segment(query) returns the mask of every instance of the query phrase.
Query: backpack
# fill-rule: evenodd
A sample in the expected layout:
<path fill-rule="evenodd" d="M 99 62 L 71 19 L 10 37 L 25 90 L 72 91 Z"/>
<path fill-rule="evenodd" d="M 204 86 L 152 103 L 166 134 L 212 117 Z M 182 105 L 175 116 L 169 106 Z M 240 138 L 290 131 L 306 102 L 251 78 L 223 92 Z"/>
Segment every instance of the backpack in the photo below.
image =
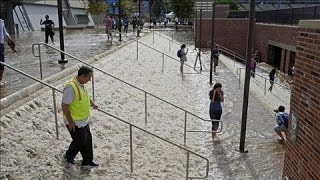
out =
<path fill-rule="evenodd" d="M 279 114 L 278 118 L 282 125 L 283 123 L 287 129 L 288 127 L 289 119 L 289 115 L 286 113 L 282 113 L 284 114 Z"/>
<path fill-rule="evenodd" d="M 182 57 L 182 53 L 180 48 L 177 52 L 177 55 L 180 59 Z"/>

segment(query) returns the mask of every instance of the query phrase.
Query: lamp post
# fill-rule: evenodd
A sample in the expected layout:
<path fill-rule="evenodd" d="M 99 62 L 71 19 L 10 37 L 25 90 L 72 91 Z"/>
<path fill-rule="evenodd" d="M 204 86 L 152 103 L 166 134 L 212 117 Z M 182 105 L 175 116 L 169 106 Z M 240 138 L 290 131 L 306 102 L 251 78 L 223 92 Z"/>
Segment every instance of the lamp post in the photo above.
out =
<path fill-rule="evenodd" d="M 118 25 L 119 29 L 119 42 L 121 42 L 122 41 L 121 36 L 121 30 L 122 26 L 121 17 L 121 0 L 119 0 L 119 6 L 118 4 L 119 12 L 119 27 Z"/>
<path fill-rule="evenodd" d="M 151 11 L 152 7 L 151 9 L 152 1 L 153 0 L 150 0 L 149 3 L 149 28 L 151 31 L 151 23 L 152 21 L 151 16 L 152 18 L 151 13 L 152 15 Z"/>
<path fill-rule="evenodd" d="M 141 0 L 137 0 L 140 2 L 138 2 L 139 8 L 139 18 L 141 15 Z"/>
<path fill-rule="evenodd" d="M 210 78 L 209 82 L 211 86 L 212 84 L 212 73 L 213 59 L 214 57 L 213 56 L 214 40 L 215 40 L 214 38 L 214 34 L 215 28 L 214 30 L 215 22 L 215 14 L 216 0 L 214 0 L 213 4 L 212 5 L 212 27 L 211 42 L 211 51 L 210 66 Z"/>
<path fill-rule="evenodd" d="M 60 50 L 63 51 L 64 51 L 64 42 L 63 29 L 62 12 L 62 0 L 57 0 L 58 10 L 58 15 L 59 25 L 59 29 L 60 45 Z M 61 52 L 61 58 L 58 62 L 59 64 L 63 64 L 68 62 L 65 59 L 65 54 Z"/>

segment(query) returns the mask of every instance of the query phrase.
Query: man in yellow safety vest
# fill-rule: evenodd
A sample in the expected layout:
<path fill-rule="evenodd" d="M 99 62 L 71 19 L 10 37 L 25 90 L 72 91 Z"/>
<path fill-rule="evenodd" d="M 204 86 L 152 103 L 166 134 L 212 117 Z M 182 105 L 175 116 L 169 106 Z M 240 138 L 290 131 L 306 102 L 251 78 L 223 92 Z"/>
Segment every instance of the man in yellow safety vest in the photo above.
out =
<path fill-rule="evenodd" d="M 63 92 L 62 103 L 62 108 L 64 116 L 65 123 L 69 131 L 72 138 L 72 141 L 65 155 L 67 163 L 71 164 L 75 164 L 74 159 L 76 155 L 80 152 L 83 158 L 81 166 L 84 167 L 95 167 L 99 165 L 93 161 L 92 137 L 89 126 L 90 106 L 94 108 L 94 109 L 99 108 L 90 99 L 88 90 L 85 84 L 90 81 L 93 74 L 93 71 L 89 67 L 83 66 L 78 70 L 78 75 L 74 78 L 65 84 Z"/>

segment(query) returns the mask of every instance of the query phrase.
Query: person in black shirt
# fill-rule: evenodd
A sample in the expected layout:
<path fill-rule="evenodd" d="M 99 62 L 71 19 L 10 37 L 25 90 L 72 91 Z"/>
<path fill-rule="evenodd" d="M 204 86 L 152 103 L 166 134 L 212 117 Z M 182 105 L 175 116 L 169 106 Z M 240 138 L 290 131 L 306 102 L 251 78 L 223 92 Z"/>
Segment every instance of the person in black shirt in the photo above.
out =
<path fill-rule="evenodd" d="M 43 22 L 41 18 L 40 23 L 40 25 L 45 25 L 45 43 L 48 43 L 48 36 L 50 36 L 52 42 L 54 45 L 54 34 L 55 36 L 54 29 L 54 22 L 51 20 L 49 20 L 49 16 L 47 14 L 45 17 L 46 20 L 44 21 Z"/>
<path fill-rule="evenodd" d="M 268 90 L 271 92 L 273 87 L 275 78 L 276 70 L 277 69 L 272 69 L 270 73 L 269 72 L 269 76 L 270 86 Z"/>
<path fill-rule="evenodd" d="M 216 67 L 218 66 L 219 52 L 218 46 L 217 46 L 212 50 L 214 61 L 214 72 L 216 72 Z"/>

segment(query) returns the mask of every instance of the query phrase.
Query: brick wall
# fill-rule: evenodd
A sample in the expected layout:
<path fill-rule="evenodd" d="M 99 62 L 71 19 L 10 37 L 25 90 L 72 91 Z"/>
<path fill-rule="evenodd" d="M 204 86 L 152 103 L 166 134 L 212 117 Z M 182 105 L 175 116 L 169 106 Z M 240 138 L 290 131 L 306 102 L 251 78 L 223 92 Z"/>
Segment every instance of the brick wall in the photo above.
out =
<path fill-rule="evenodd" d="M 246 47 L 248 27 L 248 20 L 246 19 L 219 18 L 218 18 L 217 18 L 215 22 L 215 42 L 243 56 L 245 56 L 246 52 Z M 211 32 L 212 26 L 211 19 L 204 19 L 202 20 L 201 47 L 204 48 L 210 48 L 211 42 Z M 200 43 L 199 39 L 200 37 L 199 25 L 200 26 L 199 18 L 196 26 L 197 28 L 197 35 L 196 46 L 199 47 Z"/>
<path fill-rule="evenodd" d="M 268 41 L 273 41 L 283 48 L 295 51 L 296 37 L 298 33 L 298 26 L 292 26 L 282 25 L 268 24 L 258 23 L 255 25 L 254 46 L 256 48 L 258 48 L 261 53 L 261 60 L 268 63 Z M 215 22 L 215 41 L 225 47 L 245 57 L 246 53 L 248 26 L 249 19 L 231 18 L 217 18 Z M 211 19 L 203 19 L 202 22 L 201 47 L 206 48 L 210 48 L 211 38 Z M 200 43 L 199 39 L 200 35 L 199 29 L 200 23 L 198 18 L 197 25 L 197 35 L 196 46 L 199 47 Z M 288 69 L 288 66 L 283 68 Z"/>
<path fill-rule="evenodd" d="M 298 27 L 296 26 L 282 25 L 271 24 L 257 23 L 255 27 L 255 35 L 254 44 L 255 48 L 258 48 L 261 53 L 261 57 L 262 61 L 267 62 L 271 62 L 267 60 L 268 56 L 268 41 L 274 41 L 278 43 L 280 43 L 284 45 L 295 46 L 296 44 L 296 39 L 298 32 Z M 288 49 L 284 47 L 283 47 L 281 48 Z"/>
<path fill-rule="evenodd" d="M 312 180 L 320 180 L 320 20 L 316 21 L 310 21 L 300 21 L 297 40 L 297 48 L 295 68 L 295 74 L 291 98 L 291 115 L 294 114 L 297 120 L 297 125 L 296 142 L 289 142 L 286 148 L 283 175 L 291 180 L 305 179 Z M 292 136 L 292 132 L 290 132 L 290 139 Z"/>

